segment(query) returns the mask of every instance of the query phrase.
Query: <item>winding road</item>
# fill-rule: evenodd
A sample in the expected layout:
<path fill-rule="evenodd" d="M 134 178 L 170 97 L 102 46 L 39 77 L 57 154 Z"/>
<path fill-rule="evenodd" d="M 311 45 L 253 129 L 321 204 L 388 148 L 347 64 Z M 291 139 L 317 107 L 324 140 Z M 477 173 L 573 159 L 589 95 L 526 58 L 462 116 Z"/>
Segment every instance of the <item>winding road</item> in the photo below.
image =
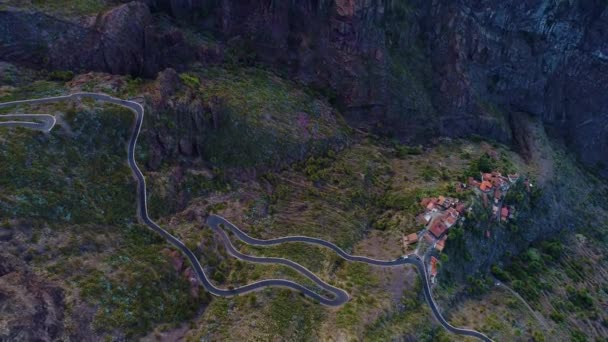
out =
<path fill-rule="evenodd" d="M 56 123 L 56 119 L 54 116 L 47 114 L 8 114 L 4 115 L 0 115 L 0 126 L 9 127 L 22 127 L 35 130 L 39 130 L 45 132 L 50 132 L 54 127 Z M 25 120 L 39 120 L 43 122 L 29 121 L 23 121 Z"/>
<path fill-rule="evenodd" d="M 315 283 L 321 288 L 331 294 L 331 297 L 325 297 L 310 289 L 295 282 L 283 279 L 269 279 L 256 282 L 236 288 L 224 289 L 217 287 L 210 282 L 196 255 L 178 239 L 155 223 L 149 216 L 147 206 L 146 181 L 135 160 L 135 151 L 144 118 L 144 107 L 137 102 L 119 99 L 102 93 L 76 93 L 71 95 L 0 103 L 0 108 L 22 105 L 41 104 L 84 98 L 89 98 L 126 107 L 135 113 L 136 118 L 128 146 L 128 163 L 137 182 L 137 212 L 139 220 L 159 234 L 169 243 L 182 252 L 188 259 L 202 284 L 207 291 L 217 296 L 229 297 L 261 290 L 268 287 L 283 287 L 298 291 L 324 305 L 331 306 L 341 306 L 350 300 L 349 295 L 343 290 L 326 283 L 304 267 L 290 260 L 280 258 L 260 257 L 246 255 L 238 251 L 232 244 L 224 229 L 230 230 L 239 239 L 248 244 L 258 246 L 270 246 L 285 243 L 304 243 L 321 246 L 332 250 L 345 260 L 353 262 L 360 262 L 379 267 L 395 267 L 408 264 L 415 266 L 422 278 L 424 296 L 438 322 L 448 331 L 457 334 L 479 338 L 484 341 L 492 341 L 488 336 L 476 331 L 454 327 L 445 320 L 432 296 L 428 275 L 423 262 L 416 254 L 392 260 L 379 260 L 361 256 L 350 255 L 333 243 L 320 239 L 302 236 L 291 236 L 269 240 L 262 240 L 251 237 L 223 217 L 211 214 L 207 220 L 207 225 L 219 235 L 229 254 L 239 259 L 250 262 L 279 264 L 292 268 Z M 0 121 L 0 127 L 9 127 L 18 126 L 50 132 L 55 124 L 55 119 L 52 115 L 39 114 L 4 115 L 0 118 L 42 119 L 44 123 L 25 121 Z"/>

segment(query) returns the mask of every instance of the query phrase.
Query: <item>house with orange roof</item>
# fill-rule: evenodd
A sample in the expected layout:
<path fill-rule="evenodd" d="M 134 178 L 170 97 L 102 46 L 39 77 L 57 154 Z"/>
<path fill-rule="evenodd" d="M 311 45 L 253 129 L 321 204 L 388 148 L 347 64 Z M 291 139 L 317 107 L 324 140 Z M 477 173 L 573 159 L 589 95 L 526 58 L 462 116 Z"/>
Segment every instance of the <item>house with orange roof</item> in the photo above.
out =
<path fill-rule="evenodd" d="M 439 196 L 438 199 L 437 204 L 441 205 L 442 207 L 445 203 L 446 197 L 444 196 Z"/>
<path fill-rule="evenodd" d="M 446 214 L 453 217 L 458 218 L 459 216 L 459 212 L 454 207 L 450 207 L 450 208 L 446 210 Z"/>
<path fill-rule="evenodd" d="M 407 234 L 406 239 L 409 244 L 416 243 L 418 240 L 418 235 L 416 233 L 412 233 L 408 235 Z"/>
<path fill-rule="evenodd" d="M 491 190 L 492 188 L 493 187 L 491 182 L 486 180 L 485 180 L 481 182 L 479 186 L 480 190 L 485 192 Z"/>
<path fill-rule="evenodd" d="M 435 199 L 431 199 L 431 201 L 429 201 L 426 207 L 426 210 L 431 211 L 436 211 L 440 208 L 438 208 L 437 200 Z"/>
<path fill-rule="evenodd" d="M 438 266 L 437 268 L 438 260 L 438 259 L 433 256 L 431 256 L 431 270 L 430 275 L 433 281 L 436 276 L 438 272 Z"/>
<path fill-rule="evenodd" d="M 442 252 L 445 247 L 446 239 L 447 241 L 447 236 L 445 236 L 437 242 L 435 246 L 436 249 L 440 252 Z"/>
<path fill-rule="evenodd" d="M 407 250 L 409 245 L 418 242 L 418 235 L 415 233 L 414 233 L 407 235 L 403 235 L 403 246 L 405 250 Z"/>
<path fill-rule="evenodd" d="M 443 221 L 446 227 L 449 228 L 453 226 L 457 221 L 458 218 L 450 215 L 446 215 L 443 219 Z"/>
<path fill-rule="evenodd" d="M 430 202 L 431 202 L 435 199 L 431 198 L 423 198 L 420 203 L 422 207 L 425 207 L 426 208 Z"/>

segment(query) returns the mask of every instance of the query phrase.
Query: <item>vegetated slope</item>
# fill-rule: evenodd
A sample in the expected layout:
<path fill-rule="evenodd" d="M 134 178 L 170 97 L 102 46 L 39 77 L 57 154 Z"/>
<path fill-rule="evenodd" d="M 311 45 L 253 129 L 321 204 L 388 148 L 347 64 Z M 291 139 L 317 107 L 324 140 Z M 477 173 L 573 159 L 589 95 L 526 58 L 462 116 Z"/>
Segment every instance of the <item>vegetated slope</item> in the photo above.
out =
<path fill-rule="evenodd" d="M 431 151 L 405 147 L 370 138 L 341 151 L 312 158 L 280 173 L 270 173 L 260 176 L 255 183 L 234 181 L 220 192 L 205 193 L 205 197 L 188 203 L 190 207 L 176 217 L 167 217 L 161 221 L 202 255 L 205 263 L 217 283 L 226 286 L 244 284 L 256 279 L 276 276 L 298 279 L 297 275 L 282 270 L 264 267 L 252 267 L 228 259 L 212 241 L 213 237 L 201 232 L 197 217 L 210 210 L 218 211 L 247 228 L 255 235 L 269 237 L 291 234 L 303 234 L 327 238 L 358 253 L 383 258 L 395 257 L 401 254 L 400 234 L 417 230 L 413 220 L 420 198 L 432 194 L 451 193 L 473 163 L 485 153 L 483 144 L 454 141 L 448 141 Z M 308 248 L 286 246 L 275 250 L 247 250 L 252 253 L 282 256 L 300 261 L 320 274 L 323 278 L 349 290 L 356 300 L 336 312 L 328 311 L 293 293 L 270 290 L 236 299 L 213 300 L 196 325 L 206 328 L 184 333 L 188 336 L 200 335 L 221 338 L 239 326 L 239 336 L 292 336 L 295 340 L 311 337 L 378 336 L 378 326 L 391 326 L 392 334 L 415 336 L 442 336 L 442 330 L 421 322 L 396 328 L 397 322 L 415 313 L 420 314 L 420 297 L 410 297 L 415 275 L 406 269 L 390 270 L 376 270 L 362 265 L 342 263 L 329 253 Z M 80 261 L 67 267 L 58 263 L 40 264 L 52 273 L 75 281 L 84 299 L 100 306 L 93 321 L 98 334 L 105 334 L 110 326 L 120 326 L 111 336 L 136 336 L 150 331 L 161 316 L 140 315 L 137 321 L 131 319 L 133 313 L 159 302 L 150 299 L 145 289 L 137 289 L 140 284 L 150 282 L 164 288 L 166 282 L 177 282 L 178 288 L 168 287 L 160 301 L 169 300 L 177 305 L 193 290 L 171 269 L 168 259 L 177 270 L 188 272 L 180 257 L 171 253 L 170 259 L 159 253 L 164 243 L 145 231 L 133 226 L 106 237 L 88 233 L 97 247 L 83 251 L 74 248 L 85 240 L 75 236 L 63 251 Z M 177 323 L 192 318 L 181 311 L 165 311 L 165 316 Z M 140 271 L 156 273 L 161 268 L 163 276 L 147 279 Z M 125 243 L 108 250 L 107 245 L 113 246 L 123 233 Z M 115 149 L 122 150 L 120 139 L 115 139 Z M 407 305 L 403 304 L 402 292 L 407 291 Z M 258 323 L 244 326 L 242 319 Z M 318 323 L 324 327 L 319 331 L 312 330 Z M 72 123 L 66 131 L 74 131 L 76 124 Z M 327 208 L 338 213 L 335 220 Z M 263 316 L 263 312 L 285 313 Z M 9 222 L 8 230 L 13 231 L 14 222 Z M 202 168 L 203 175 L 214 171 Z M 125 151 L 117 151 L 118 161 Z M 185 169 L 196 171 L 196 164 Z M 57 233 L 45 229 L 44 235 Z M 21 241 L 11 237 L 12 244 Z"/>
<path fill-rule="evenodd" d="M 158 142 L 152 141 L 155 154 L 151 156 L 150 166 L 157 166 L 163 158 L 182 156 L 193 158 L 201 157 L 220 169 L 240 168 L 263 169 L 279 167 L 304 158 L 310 154 L 321 153 L 330 147 L 345 144 L 347 129 L 341 121 L 340 114 L 328 104 L 326 99 L 270 72 L 254 68 L 196 68 L 192 71 L 177 75 L 173 70 L 169 69 L 160 74 L 156 84 L 149 94 L 152 106 L 152 114 L 146 123 L 146 127 Z"/>
<path fill-rule="evenodd" d="M 459 196 L 454 189 L 471 165 L 488 150 L 499 149 L 508 159 L 513 155 L 502 147 L 477 142 L 447 141 L 431 149 L 410 148 L 380 139 L 358 137 L 355 143 L 341 151 L 328 153 L 293 165 L 283 172 L 269 172 L 247 181 L 232 180 L 229 191 L 214 193 L 193 201 L 189 207 L 174 218 L 164 222 L 193 245 L 197 243 L 204 215 L 211 211 L 223 215 L 253 236 L 267 238 L 289 235 L 308 235 L 328 239 L 357 254 L 384 259 L 392 259 L 404 254 L 401 235 L 422 229 L 414 218 L 423 209 L 419 203 L 423 197 L 440 194 Z M 229 333 L 245 338 L 292 337 L 313 322 L 319 321 L 322 328 L 313 332 L 312 339 L 363 338 L 367 335 L 377 337 L 382 326 L 390 326 L 392 336 L 414 336 L 418 338 L 440 338 L 445 332 L 421 322 L 404 325 L 398 323 L 419 314 L 427 306 L 421 305 L 420 291 L 415 292 L 415 272 L 409 268 L 380 269 L 358 264 L 345 263 L 326 250 L 298 244 L 290 244 L 268 248 L 253 248 L 236 243 L 240 250 L 250 254 L 285 257 L 301 263 L 330 283 L 348 290 L 354 300 L 338 310 L 322 310 L 322 318 L 308 307 L 298 314 L 295 310 L 304 299 L 293 293 L 284 297 L 271 290 L 237 299 L 213 301 L 195 330 L 187 334 L 194 338 L 229 339 Z M 209 270 L 226 286 L 237 286 L 256 279 L 266 273 L 250 272 L 246 266 L 222 256 L 209 264 Z M 287 315 L 299 328 L 287 329 L 288 324 L 277 326 L 274 318 L 264 314 L 283 301 L 297 301 Z M 211 245 L 208 237 L 199 248 L 205 250 Z M 211 255 L 204 252 L 203 261 L 211 260 Z"/>
<path fill-rule="evenodd" d="M 205 300 L 171 265 L 162 252 L 165 242 L 135 222 L 135 185 L 127 165 L 125 148 L 133 118 L 132 113 L 117 108 L 84 102 L 13 108 L 19 112 L 39 112 L 59 115 L 58 125 L 48 134 L 20 129 L 0 129 L 0 189 L 0 244 L 2 251 L 2 270 L 0 274 L 0 292 L 5 300 L 1 310 L 3 328 L 0 337 L 7 340 L 40 338 L 85 340 L 106 335 L 116 338 L 128 338 L 145 333 L 161 322 L 178 323 L 192 316 Z M 46 85 L 39 91 L 28 88 L 28 96 L 45 96 Z M 20 97 L 20 88 L 13 88 L 2 98 Z"/>
<path fill-rule="evenodd" d="M 566 135 L 565 143 L 589 166 L 605 169 L 605 52 L 606 4 L 600 1 L 538 2 L 533 3 L 449 1 L 277 1 L 222 2 L 138 1 L 121 4 L 110 1 L 45 1 L 19 2 L 11 0 L 0 5 L 0 59 L 56 71 L 22 72 L 2 63 L 0 96 L 4 100 L 96 89 L 122 96 L 145 95 L 148 117 L 137 158 L 145 162 L 149 178 L 151 211 L 200 253 L 218 285 L 240 284 L 266 276 L 299 277 L 283 269 L 246 266 L 228 259 L 201 227 L 199 217 L 212 210 L 221 212 L 261 237 L 301 233 L 328 238 L 345 247 L 380 257 L 400 255 L 400 235 L 420 228 L 413 221 L 421 196 L 454 194 L 454 183 L 479 157 L 480 147 L 450 143 L 416 156 L 395 155 L 423 152 L 379 141 L 360 142 L 336 155 L 326 151 L 344 148 L 349 137 L 334 104 L 352 125 L 406 140 L 477 133 L 499 141 L 517 143 L 542 189 L 533 196 L 513 196 L 519 217 L 508 224 L 489 224 L 483 212 L 449 239 L 439 279 L 464 280 L 475 293 L 493 283 L 488 276 L 466 279 L 479 270 L 506 268 L 506 279 L 541 311 L 554 315 L 553 337 L 602 336 L 602 280 L 572 273 L 585 267 L 569 258 L 543 262 L 543 244 L 512 263 L 525 263 L 526 275 L 501 262 L 503 256 L 517 253 L 536 240 L 604 222 L 601 185 L 559 152 L 535 149 L 533 136 L 544 125 L 552 136 Z M 99 120 L 66 122 L 51 136 L 19 131 L 4 144 L 1 204 L 2 240 L 10 252 L 4 277 L 6 294 L 28 281 L 21 294 L 30 309 L 21 316 L 8 315 L 9 339 L 27 331 L 16 322 L 40 317 L 34 308 L 41 302 L 38 287 L 51 298 L 49 311 L 69 326 L 76 313 L 84 312 L 73 339 L 89 335 L 89 322 L 93 320 L 97 336 L 132 337 L 148 333 L 159 321 L 179 322 L 192 317 L 195 307 L 184 305 L 198 293 L 178 273 L 190 274 L 177 255 L 160 256 L 164 243 L 139 230 L 130 211 L 132 184 L 123 163 L 119 123 L 102 114 Z M 284 255 L 302 262 L 353 293 L 357 299 L 337 313 L 328 312 L 287 291 L 233 300 L 214 300 L 202 319 L 204 328 L 191 334 L 224 338 L 238 326 L 241 339 L 253 336 L 305 339 L 308 335 L 323 337 L 384 338 L 381 327 L 388 326 L 392 336 L 434 337 L 442 332 L 423 323 L 404 327 L 399 323 L 421 309 L 413 302 L 400 303 L 404 273 L 400 270 L 383 272 L 341 264 L 331 255 L 317 249 L 287 246 L 269 250 L 246 249 L 251 253 Z M 479 329 L 508 338 L 519 335 L 505 328 L 511 324 L 490 319 Z M 156 81 L 103 74 L 78 75 L 66 88 L 55 80 L 69 81 L 76 73 L 91 70 L 156 77 Z M 446 308 L 458 302 L 459 283 L 446 283 Z M 31 334 L 48 332 L 49 339 L 71 333 L 54 323 Z M 526 128 L 521 111 L 542 119 L 535 129 Z M 570 252 L 592 258 L 603 253 L 601 246 Z M 527 276 L 544 267 L 555 268 L 542 280 Z M 109 172 L 71 165 L 84 164 L 83 155 Z M 592 241 L 602 241 L 602 229 L 582 232 Z M 14 254 L 35 270 L 15 276 L 21 266 Z M 84 301 L 63 284 L 64 279 L 73 280 Z M 522 328 L 523 339 L 538 334 L 538 327 Z M 113 129 L 107 141 L 99 138 L 102 125 Z M 563 298 L 549 310 L 546 298 Z M 555 276 L 561 269 L 570 270 L 567 279 Z M 247 317 L 263 326 L 243 325 Z M 285 172 L 274 172 L 303 159 Z M 565 295 L 551 287 L 567 286 Z M 61 310 L 64 301 L 76 309 Z M 75 265 L 63 263 L 69 254 Z M 35 269 L 48 269 L 49 277 Z"/>
<path fill-rule="evenodd" d="M 511 320 L 528 310 L 514 301 L 514 296 L 493 287 L 495 279 L 482 274 L 469 278 L 466 290 L 452 282 L 444 284 L 446 292 L 458 295 L 452 298 L 445 296 L 447 307 L 459 306 L 453 310 L 453 317 L 464 322 L 473 322 L 477 328 L 494 332 L 497 336 L 520 339 L 523 331 L 534 333 L 536 339 L 560 340 L 564 341 L 573 340 L 602 339 L 606 330 L 606 317 L 604 308 L 606 304 L 605 280 L 606 256 L 608 249 L 607 236 L 608 208 L 604 199 L 607 193 L 606 185 L 595 176 L 582 169 L 571 155 L 564 153 L 563 149 L 546 138 L 538 122 L 522 118 L 528 128 L 530 145 L 528 149 L 530 157 L 529 165 L 538 178 L 539 191 L 532 202 L 525 199 L 516 204 L 519 211 L 516 219 L 505 225 L 486 225 L 479 223 L 464 231 L 462 250 L 450 250 L 452 244 L 445 248 L 451 259 L 442 272 L 458 277 L 458 273 L 471 274 L 466 271 L 476 264 L 491 268 L 493 276 L 504 282 L 523 297 L 537 313 L 544 325 L 536 323 L 537 318 L 529 314 L 527 325 L 513 324 Z M 496 306 L 506 314 L 473 321 L 470 309 L 474 304 L 485 308 Z M 458 293 L 463 290 L 480 297 L 478 301 L 459 303 L 462 298 Z M 505 251 L 506 259 L 488 258 L 484 250 L 490 250 L 494 253 Z M 479 228 L 491 230 L 492 239 L 485 238 Z M 469 257 L 463 260 L 462 254 L 463 250 L 467 250 Z M 517 201 L 518 196 L 513 196 L 511 200 Z M 491 294 L 484 294 L 491 288 Z"/>

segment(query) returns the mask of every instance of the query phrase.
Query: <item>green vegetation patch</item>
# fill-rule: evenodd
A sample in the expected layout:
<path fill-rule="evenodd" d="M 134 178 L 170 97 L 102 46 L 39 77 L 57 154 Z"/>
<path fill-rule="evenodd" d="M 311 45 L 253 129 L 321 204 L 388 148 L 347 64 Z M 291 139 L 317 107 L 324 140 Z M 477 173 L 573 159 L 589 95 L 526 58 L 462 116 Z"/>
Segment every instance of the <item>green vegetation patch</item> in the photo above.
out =
<path fill-rule="evenodd" d="M 77 280 L 84 298 L 98 307 L 94 321 L 95 328 L 101 332 L 109 332 L 118 328 L 129 337 L 142 335 L 150 331 L 157 323 L 167 323 L 178 324 L 192 318 L 202 303 L 208 301 L 208 297 L 201 291 L 199 299 L 193 299 L 190 294 L 190 283 L 172 268 L 167 257 L 161 251 L 165 246 L 164 240 L 146 227 L 131 225 L 125 228 L 125 239 L 119 251 L 105 260 L 113 269 L 111 274 L 93 271 L 81 279 Z"/>
<path fill-rule="evenodd" d="M 65 89 L 62 83 L 43 80 L 35 80 L 17 88 L 11 88 L 0 92 L 0 102 L 6 102 L 36 98 L 49 97 L 63 95 L 65 91 Z M 3 109 L 5 112 L 7 109 Z"/>
<path fill-rule="evenodd" d="M 96 14 L 118 3 L 116 1 L 108 0 L 40 0 L 23 1 L 17 0 L 7 0 L 7 5 L 14 6 L 32 8 L 48 13 L 61 15 L 63 16 L 86 15 Z"/>
<path fill-rule="evenodd" d="M 282 339 L 296 341 L 315 341 L 318 331 L 318 327 L 325 315 L 322 307 L 305 299 L 291 291 L 287 290 L 277 290 L 278 294 L 270 303 L 266 313 L 270 318 L 269 333 L 273 336 L 280 336 Z"/>
<path fill-rule="evenodd" d="M 73 133 L 69 135 L 58 126 L 49 134 L 22 129 L 0 129 L 0 138 L 3 142 L 0 146 L 0 187 L 4 188 L 0 196 L 0 216 L 15 218 L 24 217 L 45 219 L 55 223 L 117 223 L 135 220 L 135 188 L 130 171 L 126 163 L 126 144 L 133 118 L 131 112 L 113 107 L 106 107 L 102 109 L 88 110 L 66 107 L 65 115 Z"/>
<path fill-rule="evenodd" d="M 201 75 L 200 93 L 205 103 L 215 103 L 220 129 L 210 131 L 208 136 L 200 147 L 204 154 L 220 166 L 235 166 L 244 167 L 265 164 L 282 164 L 285 158 L 295 160 L 303 157 L 306 152 L 325 150 L 329 142 L 344 140 L 344 127 L 339 121 L 339 115 L 325 102 L 310 95 L 293 83 L 280 78 L 270 73 L 257 69 L 239 69 L 235 71 L 229 71 L 222 69 L 206 69 Z M 192 74 L 181 74 L 182 78 L 187 85 L 196 89 L 198 79 Z"/>
<path fill-rule="evenodd" d="M 362 236 L 364 231 L 377 211 L 377 198 L 382 196 L 390 171 L 386 157 L 369 143 L 361 143 L 337 153 L 331 151 L 324 156 L 312 157 L 306 161 L 295 165 L 288 171 L 278 174 L 265 174 L 260 182 L 271 185 L 270 190 L 263 195 L 263 203 L 251 202 L 249 215 L 254 225 L 252 234 L 268 237 L 275 237 L 287 235 L 306 235 L 325 238 L 344 248 L 351 248 Z M 259 207 L 268 207 L 267 216 Z"/>

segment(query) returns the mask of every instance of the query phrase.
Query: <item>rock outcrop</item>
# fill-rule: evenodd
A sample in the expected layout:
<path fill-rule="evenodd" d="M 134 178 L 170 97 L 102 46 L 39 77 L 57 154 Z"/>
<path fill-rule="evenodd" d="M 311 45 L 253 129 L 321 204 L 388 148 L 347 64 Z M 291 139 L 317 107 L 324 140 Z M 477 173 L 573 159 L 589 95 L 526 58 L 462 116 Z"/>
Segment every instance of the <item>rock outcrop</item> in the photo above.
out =
<path fill-rule="evenodd" d="M 72 70 L 77 72 L 90 71 L 102 71 L 111 73 L 154 76 L 156 72 L 168 65 L 187 62 L 198 57 L 199 51 L 188 44 L 181 31 L 174 28 L 162 28 L 160 24 L 153 20 L 148 6 L 140 2 L 131 2 L 116 7 L 95 17 L 79 18 L 70 21 L 39 12 L 22 9 L 0 10 L 0 59 L 37 68 Z"/>
<path fill-rule="evenodd" d="M 252 1 L 222 0 L 145 0 L 123 4 L 92 19 L 69 22 L 36 12 L 20 10 L 0 10 L 0 59 L 15 62 L 58 69 L 94 70 L 152 76 L 169 66 L 177 68 L 194 59 L 203 62 L 222 60 L 223 53 L 217 49 L 198 45 L 185 37 L 182 31 L 160 21 L 149 12 L 164 12 L 199 29 L 213 31 L 230 56 L 263 62 L 287 73 L 302 83 L 322 91 L 338 105 L 352 125 L 408 140 L 422 141 L 436 135 L 459 136 L 477 134 L 504 142 L 512 142 L 511 112 L 523 112 L 542 119 L 550 135 L 561 138 L 578 154 L 583 162 L 608 174 L 608 113 L 608 97 L 603 95 L 608 85 L 608 4 L 600 0 L 546 1 L 500 1 L 344 0 Z"/>
<path fill-rule="evenodd" d="M 608 86 L 608 45 L 605 36 L 608 31 L 608 3 L 601 1 L 502 1 L 463 2 L 439 1 L 422 20 L 428 40 L 434 71 L 434 102 L 444 117 L 456 117 L 472 114 L 477 115 L 493 107 L 502 117 L 514 112 L 525 112 L 541 119 L 552 136 L 561 138 L 577 152 L 583 162 L 592 167 L 599 166 L 608 172 L 602 161 L 608 160 L 608 98 L 602 94 Z M 442 131 L 447 134 L 460 132 L 452 132 L 446 127 Z M 476 132 L 475 126 L 471 126 L 471 131 Z"/>
<path fill-rule="evenodd" d="M 45 280 L 31 272 L 23 261 L 11 255 L 0 255 L 0 341 L 30 341 L 34 340 L 47 341 L 56 340 L 63 336 L 64 301 L 64 294 L 61 288 Z"/>
<path fill-rule="evenodd" d="M 462 136 L 476 134 L 504 142 L 512 141 L 510 112 L 523 112 L 542 118 L 551 136 L 561 138 L 577 152 L 585 164 L 607 170 L 604 160 L 608 160 L 607 97 L 602 95 L 608 84 L 608 46 L 604 38 L 608 28 L 608 5 L 602 1 L 446 1 L 379 1 L 345 0 L 321 1 L 312 0 L 275 2 L 220 0 L 208 2 L 200 1 L 156 0 L 155 4 L 182 18 L 189 8 L 195 14 L 203 10 L 209 15 L 203 20 L 192 14 L 190 19 L 213 28 L 229 42 L 233 40 L 266 63 L 288 70 L 297 79 L 314 87 L 328 90 L 352 124 L 408 140 L 420 140 L 432 135 Z"/>

